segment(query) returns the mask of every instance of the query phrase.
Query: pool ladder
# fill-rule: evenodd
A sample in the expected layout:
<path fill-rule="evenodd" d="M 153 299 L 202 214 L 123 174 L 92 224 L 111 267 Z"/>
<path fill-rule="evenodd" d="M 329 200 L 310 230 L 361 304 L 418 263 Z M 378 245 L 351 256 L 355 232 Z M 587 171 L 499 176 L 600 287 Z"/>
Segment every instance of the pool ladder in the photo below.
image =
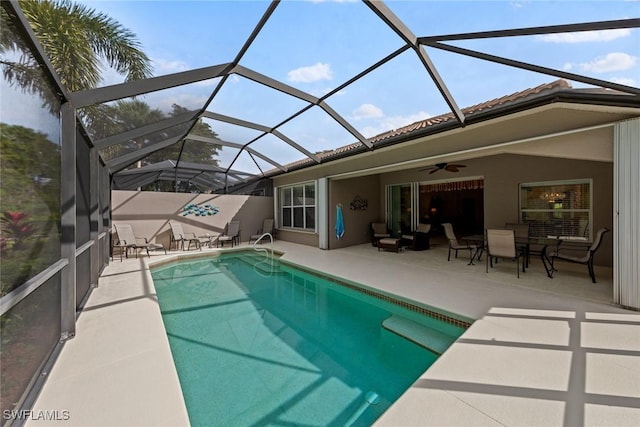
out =
<path fill-rule="evenodd" d="M 259 252 L 263 252 L 269 260 L 269 274 L 266 275 L 257 268 L 260 264 L 267 263 L 264 261 L 254 264 L 254 270 L 259 274 L 268 277 L 272 275 L 274 271 L 273 242 L 273 238 L 272 234 L 267 232 L 262 234 L 253 244 L 254 251 Z M 259 248 L 255 246 L 265 237 L 269 237 L 270 241 L 270 247 L 271 253 L 269 257 L 269 250 L 263 248 Z"/>

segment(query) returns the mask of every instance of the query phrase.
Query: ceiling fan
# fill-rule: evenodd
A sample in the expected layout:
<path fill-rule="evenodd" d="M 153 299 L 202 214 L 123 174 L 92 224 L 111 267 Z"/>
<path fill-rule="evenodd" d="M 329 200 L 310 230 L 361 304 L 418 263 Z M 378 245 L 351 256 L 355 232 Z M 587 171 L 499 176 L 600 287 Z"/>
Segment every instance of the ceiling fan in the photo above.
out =
<path fill-rule="evenodd" d="M 428 168 L 422 169 L 422 171 L 426 170 L 430 170 L 429 174 L 432 174 L 440 170 L 445 170 L 451 172 L 458 172 L 460 168 L 466 167 L 466 165 L 459 164 L 439 163 L 438 163 L 433 166 Z"/>

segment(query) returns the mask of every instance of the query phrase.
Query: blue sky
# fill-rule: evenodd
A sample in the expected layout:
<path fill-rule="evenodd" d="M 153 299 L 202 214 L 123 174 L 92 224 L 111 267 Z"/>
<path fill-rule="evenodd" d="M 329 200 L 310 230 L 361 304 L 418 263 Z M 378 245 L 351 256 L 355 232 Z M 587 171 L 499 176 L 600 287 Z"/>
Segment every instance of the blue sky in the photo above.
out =
<path fill-rule="evenodd" d="M 368 7 L 357 1 L 317 1 L 283 1 L 241 61 L 241 65 L 317 96 L 325 94 L 400 47 L 403 43 Z M 155 75 L 163 75 L 232 61 L 267 7 L 266 1 L 104 1 L 84 0 L 85 4 L 109 15 L 136 34 L 143 49 L 152 60 Z M 640 1 L 532 1 L 387 1 L 387 5 L 417 37 L 421 36 L 631 18 L 640 17 Z M 636 87 L 640 84 L 640 29 L 456 42 L 458 46 Z M 409 50 L 374 72 L 328 99 L 327 103 L 367 138 L 449 110 L 413 51 Z M 556 80 L 553 76 L 542 75 L 428 48 L 427 52 L 457 103 L 461 108 Z M 305 104 L 240 77 L 233 77 L 214 100 L 208 110 L 273 127 Z M 316 108 L 280 128 L 283 133 L 313 152 L 334 148 L 354 142 L 354 137 Z M 208 81 L 147 95 L 145 99 L 154 107 L 167 111 L 174 102 L 189 108 L 202 108 L 216 81 Z M 251 146 L 285 163 L 302 158 L 301 154 L 275 138 L 268 138 Z M 244 143 L 256 136 L 255 132 L 211 121 L 211 125 L 223 140 Z M 108 69 L 105 73 L 105 85 L 122 82 L 122 78 Z M 255 169 L 247 156 L 236 164 Z M 225 149 L 228 159 L 234 158 L 233 150 Z M 575 88 L 585 86 L 572 81 Z"/>

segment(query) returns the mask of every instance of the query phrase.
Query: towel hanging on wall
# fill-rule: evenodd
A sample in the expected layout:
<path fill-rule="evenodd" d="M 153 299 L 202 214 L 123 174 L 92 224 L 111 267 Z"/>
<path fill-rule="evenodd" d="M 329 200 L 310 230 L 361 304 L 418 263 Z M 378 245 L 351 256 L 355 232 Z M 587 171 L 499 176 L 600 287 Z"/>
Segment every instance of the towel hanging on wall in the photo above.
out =
<path fill-rule="evenodd" d="M 343 236 L 345 231 L 343 214 L 342 209 L 342 203 L 341 205 L 340 203 L 336 205 L 336 222 L 335 226 L 336 236 L 339 241 Z"/>

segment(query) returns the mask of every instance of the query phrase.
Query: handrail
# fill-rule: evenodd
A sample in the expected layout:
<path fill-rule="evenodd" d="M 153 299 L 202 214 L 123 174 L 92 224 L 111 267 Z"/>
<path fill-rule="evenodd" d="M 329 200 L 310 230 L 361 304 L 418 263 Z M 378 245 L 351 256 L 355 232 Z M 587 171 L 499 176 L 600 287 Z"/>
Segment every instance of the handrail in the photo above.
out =
<path fill-rule="evenodd" d="M 253 244 L 253 249 L 257 251 L 263 251 L 268 252 L 263 248 L 259 248 L 261 249 L 256 248 L 256 244 L 262 240 L 263 238 L 268 236 L 270 238 L 271 248 L 271 254 L 273 257 L 273 237 L 271 233 L 267 232 L 261 235 Z"/>
<path fill-rule="evenodd" d="M 259 252 L 264 252 L 266 257 L 267 256 L 270 260 L 270 274 L 274 273 L 273 272 L 273 237 L 270 233 L 266 232 L 268 233 L 264 233 L 253 243 L 253 247 L 254 251 Z M 271 251 L 271 256 L 269 257 L 269 253 L 267 249 L 263 248 L 258 248 L 256 247 L 257 243 L 267 236 L 269 237 L 271 245 L 270 247 Z M 258 270 L 255 271 L 259 273 L 260 274 L 262 274 L 257 271 Z M 255 270 L 255 265 L 254 268 Z"/>

